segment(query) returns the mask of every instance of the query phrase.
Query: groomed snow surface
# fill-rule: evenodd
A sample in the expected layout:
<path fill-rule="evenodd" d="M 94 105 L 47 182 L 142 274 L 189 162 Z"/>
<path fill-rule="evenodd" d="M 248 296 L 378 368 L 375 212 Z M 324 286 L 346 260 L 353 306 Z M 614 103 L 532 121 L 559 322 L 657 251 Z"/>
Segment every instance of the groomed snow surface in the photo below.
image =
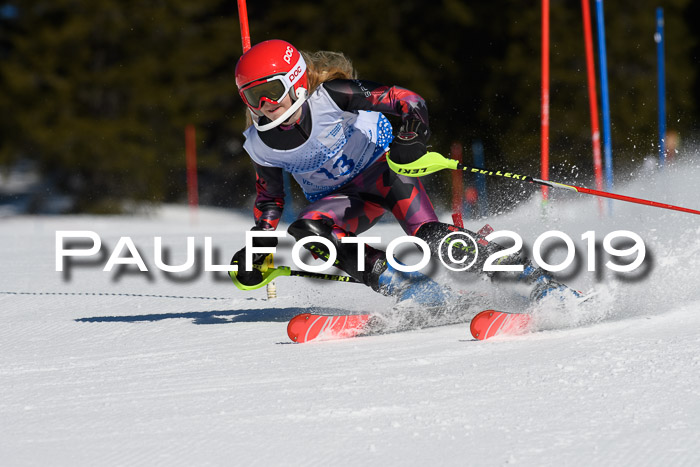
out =
<path fill-rule="evenodd" d="M 575 242 L 578 269 L 564 273 L 566 282 L 583 291 L 599 290 L 599 305 L 584 312 L 548 320 L 537 333 L 482 342 L 471 339 L 467 323 L 345 340 L 293 345 L 286 336 L 287 319 L 304 311 L 359 312 L 387 309 L 394 303 L 363 286 L 285 277 L 277 280 L 278 299 L 268 302 L 264 289 L 244 293 L 204 272 L 175 282 L 154 266 L 154 236 L 161 236 L 170 253 L 167 264 L 182 264 L 186 258 L 186 236 L 194 236 L 197 248 L 203 249 L 204 237 L 212 237 L 217 263 L 225 264 L 240 246 L 252 219 L 239 213 L 201 208 L 195 223 L 186 207 L 164 207 L 146 215 L 130 217 L 17 217 L 0 220 L 0 313 L 0 462 L 3 466 L 184 465 L 635 465 L 700 465 L 700 216 L 614 201 L 612 216 L 600 217 L 596 197 L 554 191 L 546 217 L 535 198 L 508 213 L 485 220 L 498 230 L 515 230 L 531 252 L 534 239 L 550 229 L 567 233 Z M 616 185 L 614 192 L 699 209 L 697 180 L 700 173 L 697 152 L 660 173 L 641 172 L 634 182 Z M 614 230 L 630 230 L 643 237 L 648 253 L 640 272 L 617 276 L 603 265 L 611 257 L 601 254 L 595 272 L 587 272 L 585 231 L 595 231 L 600 250 L 603 237 Z M 60 230 L 98 232 L 104 247 L 104 257 L 77 258 L 68 276 L 55 271 L 56 234 Z M 120 237 L 131 237 L 151 273 L 101 271 Z M 393 223 L 382 223 L 365 235 L 381 235 L 384 244 L 403 233 Z M 452 278 L 451 287 L 484 287 L 485 282 Z M 490 293 L 493 300 L 510 300 L 507 284 Z M 290 264 L 291 241 L 285 241 L 278 264 Z M 552 264 L 562 259 L 566 250 L 558 249 L 549 257 Z M 477 231 L 483 221 L 468 221 L 466 227 Z"/>

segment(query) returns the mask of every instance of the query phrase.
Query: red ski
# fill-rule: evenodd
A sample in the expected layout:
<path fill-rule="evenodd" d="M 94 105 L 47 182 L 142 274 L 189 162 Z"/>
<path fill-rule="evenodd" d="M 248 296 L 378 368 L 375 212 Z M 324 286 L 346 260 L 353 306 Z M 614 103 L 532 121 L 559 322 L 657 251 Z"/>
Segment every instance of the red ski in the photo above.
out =
<path fill-rule="evenodd" d="M 348 315 L 336 316 L 305 313 L 296 316 L 289 321 L 287 329 L 288 335 L 293 342 L 302 343 L 318 339 L 326 340 L 348 338 L 357 336 L 368 330 L 367 325 L 371 318 L 369 314 Z"/>
<path fill-rule="evenodd" d="M 524 313 L 511 313 L 492 310 L 486 310 L 479 313 L 471 320 L 470 328 L 472 336 L 479 340 L 484 340 L 495 336 L 512 335 L 519 335 L 527 332 L 532 318 L 530 314 Z"/>

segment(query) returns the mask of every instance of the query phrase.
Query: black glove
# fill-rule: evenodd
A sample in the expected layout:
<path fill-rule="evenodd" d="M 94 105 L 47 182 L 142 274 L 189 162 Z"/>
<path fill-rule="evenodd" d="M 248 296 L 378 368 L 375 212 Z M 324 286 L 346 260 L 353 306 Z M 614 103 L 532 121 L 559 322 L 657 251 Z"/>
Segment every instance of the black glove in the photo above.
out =
<path fill-rule="evenodd" d="M 246 249 L 245 247 L 234 254 L 231 261 L 231 265 L 238 265 L 238 271 L 236 275 L 237 280 L 243 285 L 250 286 L 260 283 L 263 279 L 262 272 L 257 269 L 253 268 L 252 271 L 247 271 L 246 256 Z M 253 239 L 253 247 L 276 247 L 278 243 L 278 237 L 262 237 Z M 252 261 L 253 265 L 262 265 L 270 253 L 252 253 Z M 263 230 L 262 228 L 255 227 L 250 230 Z"/>
<path fill-rule="evenodd" d="M 427 153 L 426 145 L 430 132 L 427 126 L 419 120 L 406 120 L 401 126 L 399 130 L 399 134 L 395 137 L 390 146 L 390 152 L 389 156 L 391 161 L 398 164 L 407 164 L 415 161 Z"/>

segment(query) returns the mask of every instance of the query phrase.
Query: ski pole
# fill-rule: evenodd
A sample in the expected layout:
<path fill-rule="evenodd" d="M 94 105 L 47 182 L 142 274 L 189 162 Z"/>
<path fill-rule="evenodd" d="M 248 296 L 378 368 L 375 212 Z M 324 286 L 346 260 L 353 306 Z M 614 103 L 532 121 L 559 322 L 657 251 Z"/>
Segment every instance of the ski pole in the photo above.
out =
<path fill-rule="evenodd" d="M 310 278 L 340 282 L 357 283 L 362 283 L 350 276 L 310 272 L 297 270 L 293 270 L 289 267 L 285 266 L 271 267 L 264 268 L 263 265 L 254 265 L 253 267 L 261 271 L 263 278 L 261 282 L 253 285 L 243 285 L 237 278 L 237 273 L 230 270 L 229 275 L 235 285 L 241 290 L 253 290 L 264 286 L 276 278 L 283 276 L 290 276 Z"/>
<path fill-rule="evenodd" d="M 459 163 L 457 160 L 449 159 L 436 152 L 428 152 L 416 161 L 406 164 L 393 163 L 387 156 L 387 161 L 392 170 L 401 175 L 416 177 L 427 175 L 445 169 L 460 170 L 472 173 L 512 179 L 544 186 L 562 188 L 582 193 L 629 202 L 700 215 L 700 211 L 658 202 L 581 187 L 550 181 L 541 180 L 527 175 L 522 175 L 504 170 L 488 170 Z"/>

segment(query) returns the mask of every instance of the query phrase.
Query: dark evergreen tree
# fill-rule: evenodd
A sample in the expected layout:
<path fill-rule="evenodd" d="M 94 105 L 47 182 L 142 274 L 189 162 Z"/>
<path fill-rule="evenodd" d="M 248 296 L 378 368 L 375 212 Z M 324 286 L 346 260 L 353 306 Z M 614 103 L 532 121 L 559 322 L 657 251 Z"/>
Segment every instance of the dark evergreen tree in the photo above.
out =
<path fill-rule="evenodd" d="M 79 210 L 118 211 L 123 199 L 161 201 L 182 199 L 185 189 L 184 126 L 191 123 L 197 127 L 201 201 L 216 204 L 249 206 L 255 182 L 251 164 L 241 147 L 246 111 L 235 90 L 234 66 L 242 51 L 236 3 L 219 0 L 90 0 L 40 0 L 16 3 L 16 13 L 0 17 L 0 165 L 6 166 L 18 158 L 32 158 L 79 198 Z M 538 173 L 540 145 L 540 3 L 402 0 L 358 0 L 350 3 L 331 0 L 248 1 L 252 43 L 279 37 L 307 50 L 341 50 L 352 58 L 362 78 L 411 88 L 427 98 L 431 115 L 433 150 L 447 153 L 452 142 L 462 142 L 468 159 L 473 140 L 484 141 L 488 165 Z M 698 5 L 690 0 L 624 0 L 605 3 L 605 12 L 613 133 L 613 151 L 617 168 L 656 154 L 657 124 L 655 25 L 654 10 L 659 5 L 665 8 L 668 126 L 689 142 L 699 123 L 698 29 L 693 21 Z M 580 2 L 551 1 L 551 156 L 553 176 L 568 176 L 573 165 L 585 176 L 592 172 L 589 113 Z M 448 173 L 431 175 L 427 183 L 446 188 Z"/>
<path fill-rule="evenodd" d="M 225 142 L 234 137 L 230 120 L 234 112 L 236 97 L 233 69 L 239 49 L 234 46 L 240 39 L 235 8 L 220 0 L 209 0 L 193 3 L 186 0 L 151 1 L 97 0 L 91 1 L 54 0 L 30 2 L 19 7 L 14 30 L 8 33 L 9 55 L 3 62 L 0 77 L 5 94 L 4 104 L 12 118 L 3 120 L 2 156 L 4 161 L 20 156 L 39 160 L 46 171 L 60 178 L 64 186 L 76 194 L 81 210 L 118 211 L 123 199 L 158 201 L 174 199 L 184 191 L 184 126 L 190 122 L 197 127 L 201 162 L 205 167 L 214 154 L 223 151 Z"/>

